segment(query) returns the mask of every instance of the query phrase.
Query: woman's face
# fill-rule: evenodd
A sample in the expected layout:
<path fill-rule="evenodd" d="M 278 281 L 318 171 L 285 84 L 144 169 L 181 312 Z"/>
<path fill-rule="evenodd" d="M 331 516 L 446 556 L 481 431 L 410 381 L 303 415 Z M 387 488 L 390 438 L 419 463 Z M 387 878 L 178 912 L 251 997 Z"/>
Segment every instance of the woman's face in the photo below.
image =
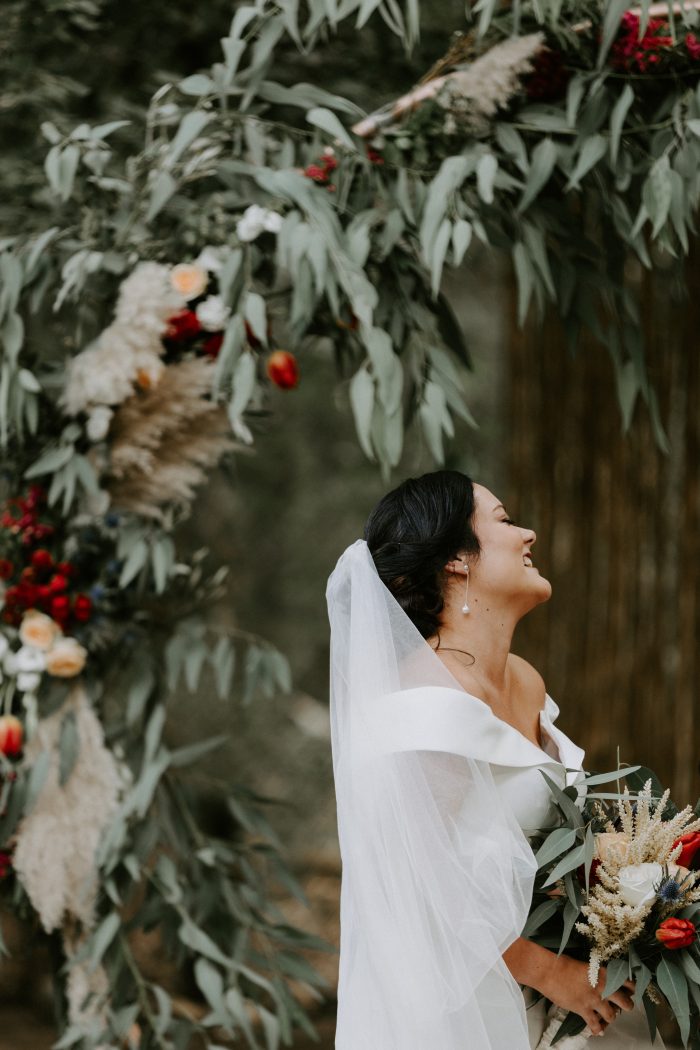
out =
<path fill-rule="evenodd" d="M 533 563 L 538 556 L 532 550 L 536 537 L 534 530 L 514 522 L 499 499 L 484 486 L 474 483 L 475 505 L 474 526 L 482 548 L 479 560 L 470 564 L 470 591 L 488 606 L 490 598 L 496 606 L 516 601 L 523 612 L 550 598 L 552 591 L 551 584 Z"/>

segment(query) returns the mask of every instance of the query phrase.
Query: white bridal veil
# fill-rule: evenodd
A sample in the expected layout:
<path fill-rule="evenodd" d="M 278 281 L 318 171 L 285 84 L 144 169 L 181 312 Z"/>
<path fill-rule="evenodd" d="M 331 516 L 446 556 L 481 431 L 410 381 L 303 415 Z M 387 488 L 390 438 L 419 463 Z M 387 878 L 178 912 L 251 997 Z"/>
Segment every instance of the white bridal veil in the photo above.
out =
<path fill-rule="evenodd" d="M 489 765 L 469 732 L 477 701 L 462 689 L 380 579 L 365 540 L 358 539 L 343 552 L 329 578 L 326 593 L 331 631 L 330 684 L 332 750 L 342 864 L 340 966 L 335 1050 L 529 1050 L 523 994 L 502 960 L 502 953 L 519 935 L 527 918 L 536 867 L 530 845 L 509 809 L 501 803 Z"/>

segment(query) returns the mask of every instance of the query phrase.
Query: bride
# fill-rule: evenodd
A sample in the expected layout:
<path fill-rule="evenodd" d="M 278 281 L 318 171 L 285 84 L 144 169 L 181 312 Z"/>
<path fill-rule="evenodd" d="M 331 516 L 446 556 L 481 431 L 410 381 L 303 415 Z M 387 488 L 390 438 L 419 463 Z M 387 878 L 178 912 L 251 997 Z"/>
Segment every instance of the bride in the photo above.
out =
<path fill-rule="evenodd" d="M 336 1050 L 526 1050 L 537 1046 L 546 1025 L 545 999 L 580 1015 L 611 1050 L 652 1047 L 643 1010 L 632 1005 L 633 981 L 604 999 L 605 967 L 595 989 L 588 983 L 587 964 L 535 944 L 520 936 L 528 915 L 537 864 L 527 837 L 555 820 L 542 769 L 564 786 L 580 780 L 584 753 L 554 724 L 559 711 L 536 668 L 510 651 L 514 629 L 522 617 L 551 596 L 551 585 L 532 562 L 535 531 L 513 521 L 496 495 L 458 471 L 441 470 L 405 481 L 381 499 L 366 521 L 364 536 L 345 549 L 329 578 L 326 592 L 331 630 L 331 732 L 340 847 L 343 867 Z"/>

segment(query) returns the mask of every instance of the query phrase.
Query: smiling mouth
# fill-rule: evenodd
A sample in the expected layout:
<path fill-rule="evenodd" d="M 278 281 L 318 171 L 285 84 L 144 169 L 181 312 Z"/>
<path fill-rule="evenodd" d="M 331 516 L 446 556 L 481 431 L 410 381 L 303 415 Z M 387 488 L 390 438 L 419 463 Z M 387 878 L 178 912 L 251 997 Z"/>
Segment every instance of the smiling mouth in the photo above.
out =
<path fill-rule="evenodd" d="M 534 567 L 533 563 L 529 555 L 527 555 L 523 557 L 523 562 L 526 567 Z"/>

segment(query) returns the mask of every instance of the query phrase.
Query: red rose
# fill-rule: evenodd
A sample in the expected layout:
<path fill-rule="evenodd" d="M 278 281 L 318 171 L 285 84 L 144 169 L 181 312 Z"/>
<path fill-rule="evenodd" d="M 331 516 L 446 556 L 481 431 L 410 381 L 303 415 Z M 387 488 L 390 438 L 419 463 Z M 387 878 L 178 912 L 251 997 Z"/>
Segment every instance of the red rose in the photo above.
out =
<path fill-rule="evenodd" d="M 56 573 L 49 582 L 50 591 L 55 594 L 63 592 L 66 590 L 69 582 L 66 576 L 60 573 Z"/>
<path fill-rule="evenodd" d="M 65 594 L 56 595 L 51 599 L 50 606 L 50 614 L 55 620 L 61 624 L 65 623 L 70 615 L 70 599 Z"/>
<path fill-rule="evenodd" d="M 218 356 L 223 342 L 224 336 L 223 332 L 211 334 L 203 343 L 202 348 L 203 352 L 214 358 Z"/>
<path fill-rule="evenodd" d="M 38 589 L 36 585 L 26 582 L 21 582 L 17 588 L 17 603 L 25 608 L 30 608 L 34 606 L 37 600 L 38 594 Z"/>
<path fill-rule="evenodd" d="M 7 756 L 14 757 L 22 751 L 23 733 L 22 723 L 14 715 L 4 715 L 0 717 L 0 751 Z"/>
<path fill-rule="evenodd" d="M 81 593 L 75 596 L 73 609 L 73 613 L 76 619 L 81 622 L 86 622 L 90 617 L 92 610 L 92 602 L 89 596 Z"/>
<path fill-rule="evenodd" d="M 674 849 L 679 843 L 683 843 L 683 848 L 675 863 L 683 867 L 689 868 L 693 860 L 695 854 L 700 848 L 700 832 L 695 831 L 682 835 L 673 843 Z"/>
<path fill-rule="evenodd" d="M 655 934 L 656 939 L 662 943 L 665 948 L 672 950 L 676 950 L 690 947 L 696 940 L 697 932 L 693 923 L 687 919 L 670 917 L 661 923 Z"/>
<path fill-rule="evenodd" d="M 289 351 L 278 350 L 273 352 L 268 360 L 266 368 L 269 377 L 275 385 L 283 389 L 288 389 L 297 385 L 299 378 L 299 372 L 296 358 Z"/>
<path fill-rule="evenodd" d="M 37 570 L 41 571 L 51 569 L 53 566 L 53 558 L 49 551 L 44 548 L 38 548 L 31 554 L 31 565 Z"/>
<path fill-rule="evenodd" d="M 56 572 L 66 577 L 70 578 L 75 573 L 75 568 L 73 564 L 67 561 L 61 561 L 56 564 Z"/>
<path fill-rule="evenodd" d="M 164 338 L 176 342 L 186 341 L 195 337 L 201 332 L 201 325 L 195 312 L 189 309 L 185 309 L 167 319 L 167 327 L 164 333 Z"/>
<path fill-rule="evenodd" d="M 0 561 L 0 579 L 6 580 L 10 578 L 14 570 L 13 563 L 7 559 L 3 558 Z"/>

